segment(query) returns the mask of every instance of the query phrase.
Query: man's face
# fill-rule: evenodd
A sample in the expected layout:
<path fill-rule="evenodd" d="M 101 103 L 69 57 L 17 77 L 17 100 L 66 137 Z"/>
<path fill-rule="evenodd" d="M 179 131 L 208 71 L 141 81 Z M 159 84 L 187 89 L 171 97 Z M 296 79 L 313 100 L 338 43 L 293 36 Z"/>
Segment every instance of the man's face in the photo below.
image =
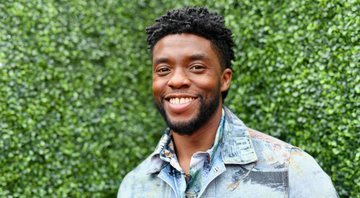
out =
<path fill-rule="evenodd" d="M 216 111 L 221 111 L 222 102 L 221 97 L 221 92 L 227 90 L 229 86 L 232 74 L 230 69 L 226 69 L 222 71 L 218 55 L 212 46 L 210 41 L 202 37 L 192 34 L 182 33 L 184 34 L 172 34 L 164 37 L 157 42 L 153 49 L 153 58 L 152 62 L 153 80 L 152 87 L 155 104 L 170 128 L 175 132 L 181 134 L 191 134 L 205 124 L 213 116 Z"/>

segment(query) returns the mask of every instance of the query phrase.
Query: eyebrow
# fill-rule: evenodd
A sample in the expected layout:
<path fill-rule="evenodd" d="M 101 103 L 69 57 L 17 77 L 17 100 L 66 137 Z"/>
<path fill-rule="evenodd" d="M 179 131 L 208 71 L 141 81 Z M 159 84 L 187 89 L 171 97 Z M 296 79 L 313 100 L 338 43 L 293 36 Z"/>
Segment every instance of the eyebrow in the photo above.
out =
<path fill-rule="evenodd" d="M 161 57 L 154 60 L 154 65 L 159 65 L 157 64 L 169 62 L 169 59 L 164 57 Z"/>
<path fill-rule="evenodd" d="M 197 54 L 192 55 L 188 58 L 192 61 L 199 60 L 207 60 L 210 58 L 208 57 L 203 53 L 199 53 Z"/>
<path fill-rule="evenodd" d="M 207 60 L 210 58 L 208 57 L 203 53 L 197 53 L 199 54 L 194 54 L 187 58 L 191 61 L 200 60 Z M 154 60 L 154 64 L 156 65 L 162 63 L 166 63 L 170 61 L 170 59 L 165 57 L 159 57 L 161 58 L 157 58 Z"/>

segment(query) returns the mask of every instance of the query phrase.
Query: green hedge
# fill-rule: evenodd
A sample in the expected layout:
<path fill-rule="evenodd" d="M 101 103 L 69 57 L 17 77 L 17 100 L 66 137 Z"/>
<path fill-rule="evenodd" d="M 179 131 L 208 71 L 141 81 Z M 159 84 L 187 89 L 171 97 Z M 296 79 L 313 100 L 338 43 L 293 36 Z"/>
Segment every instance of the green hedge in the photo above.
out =
<path fill-rule="evenodd" d="M 54 1 L 10 0 L 0 2 L 0 197 L 114 197 L 123 176 L 152 151 L 165 126 L 153 106 L 151 96 L 151 62 L 145 39 L 144 28 L 151 24 L 155 18 L 169 9 L 186 5 L 204 5 L 224 15 L 227 24 L 233 31 L 236 44 L 235 76 L 226 103 L 251 127 L 273 135 L 302 148 L 314 156 L 332 178 L 339 193 L 344 197 L 359 197 L 360 191 L 360 134 L 360 44 L 360 2 L 356 0 L 350 1 L 270 1 L 264 0 L 252 2 L 248 1 L 221 0 L 212 2 L 197 0 L 183 2 L 146 0 L 137 1 L 123 0 L 118 1 L 102 0 L 77 0 Z"/>

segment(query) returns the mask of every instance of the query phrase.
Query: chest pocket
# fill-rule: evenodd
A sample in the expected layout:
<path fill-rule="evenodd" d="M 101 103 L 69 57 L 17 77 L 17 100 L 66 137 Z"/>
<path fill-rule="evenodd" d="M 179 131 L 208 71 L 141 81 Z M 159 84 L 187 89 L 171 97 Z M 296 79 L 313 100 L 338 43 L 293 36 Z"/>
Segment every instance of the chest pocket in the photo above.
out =
<path fill-rule="evenodd" d="M 211 182 L 202 197 L 211 197 L 240 198 L 247 198 L 251 197 L 264 198 L 275 198 L 288 197 L 287 190 L 287 176 L 286 172 L 278 171 L 280 172 L 262 172 L 254 170 L 247 173 L 247 171 L 243 169 L 231 170 L 227 169 L 227 171 Z"/>

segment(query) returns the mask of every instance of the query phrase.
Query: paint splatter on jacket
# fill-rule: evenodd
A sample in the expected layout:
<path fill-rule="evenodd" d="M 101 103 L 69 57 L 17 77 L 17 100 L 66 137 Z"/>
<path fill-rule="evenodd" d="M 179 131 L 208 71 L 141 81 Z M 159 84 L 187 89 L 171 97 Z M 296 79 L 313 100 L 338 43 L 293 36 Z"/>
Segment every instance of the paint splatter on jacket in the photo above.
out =
<path fill-rule="evenodd" d="M 190 175 L 188 176 L 183 172 L 177 160 L 169 129 L 166 130 L 157 147 L 153 153 L 135 169 L 126 175 L 121 184 L 118 193 L 118 198 L 194 198 L 198 197 L 211 198 L 246 198 L 250 197 L 265 198 L 275 197 L 308 198 L 330 198 L 338 196 L 328 175 L 324 172 L 313 158 L 305 152 L 298 148 L 267 135 L 249 128 L 228 109 L 224 107 L 223 114 L 212 149 L 205 152 L 198 152 L 193 155 L 190 166 Z"/>

